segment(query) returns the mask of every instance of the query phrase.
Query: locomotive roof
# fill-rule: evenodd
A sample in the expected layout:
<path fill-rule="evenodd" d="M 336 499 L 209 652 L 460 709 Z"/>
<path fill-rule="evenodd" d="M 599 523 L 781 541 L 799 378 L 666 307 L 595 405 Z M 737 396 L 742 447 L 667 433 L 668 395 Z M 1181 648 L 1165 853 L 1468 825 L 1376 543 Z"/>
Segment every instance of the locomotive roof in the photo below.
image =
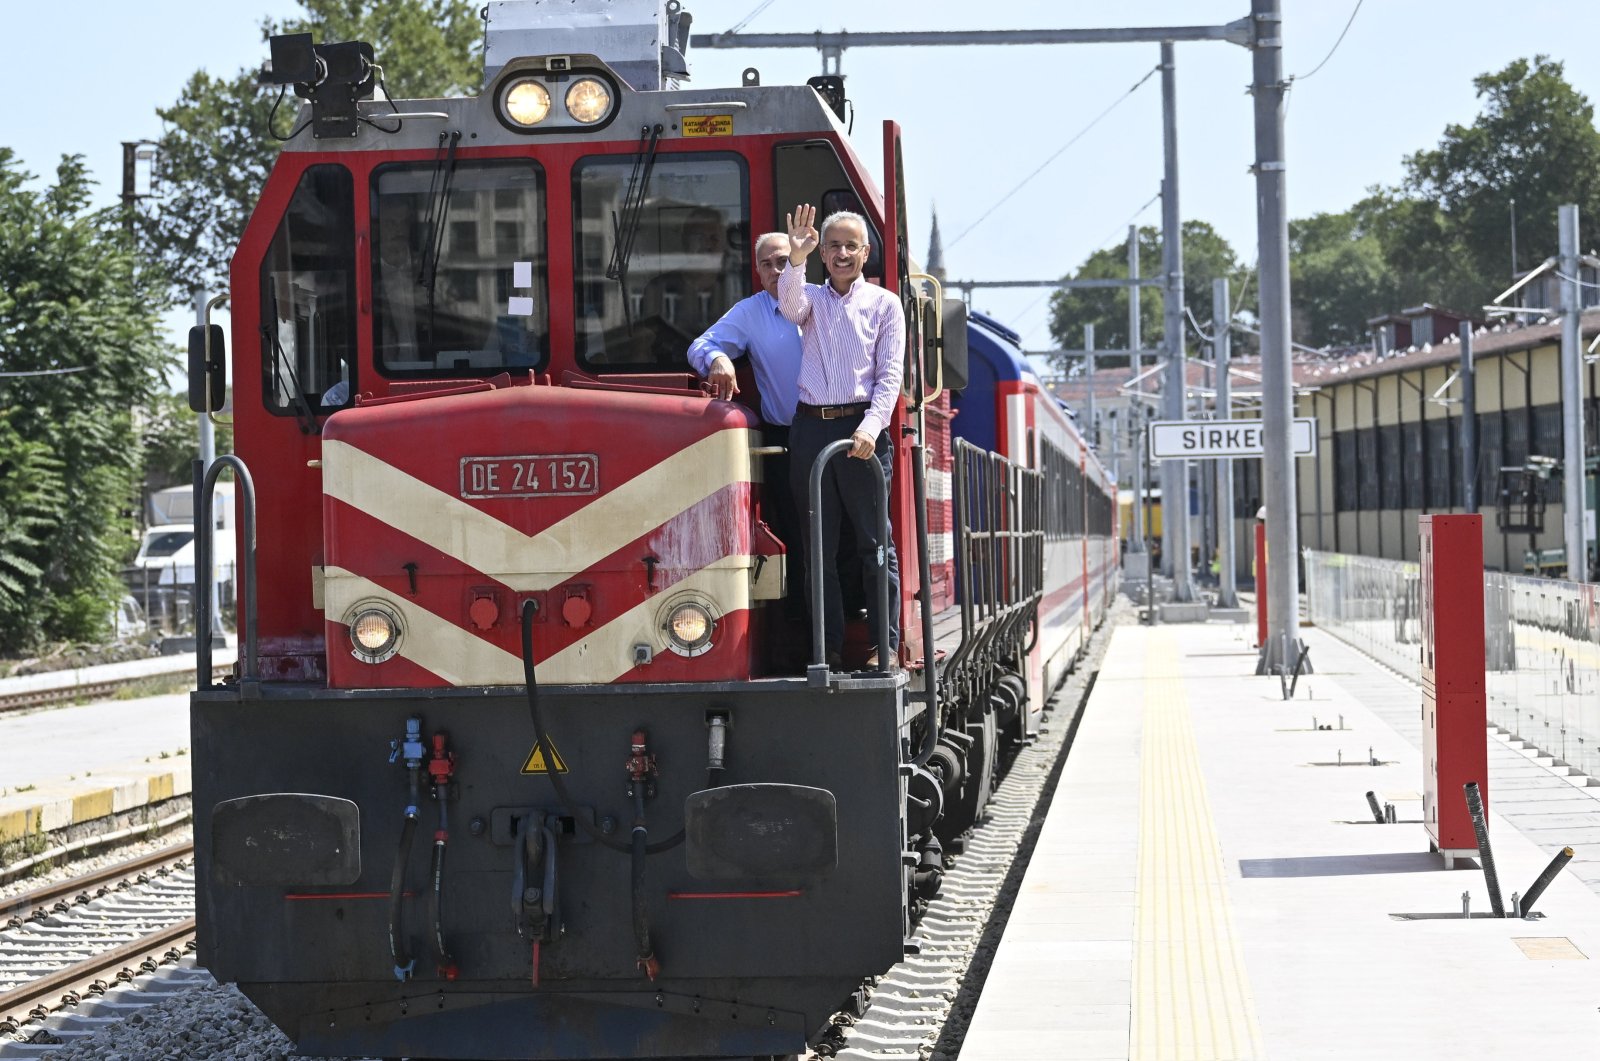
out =
<path fill-rule="evenodd" d="M 296 123 L 297 133 L 283 144 L 284 151 L 344 152 L 349 151 L 431 151 L 437 149 L 441 131 L 461 131 L 460 148 L 521 146 L 531 148 L 549 144 L 637 142 L 643 127 L 661 125 L 663 142 L 683 138 L 681 118 L 689 116 L 729 115 L 734 136 L 808 133 L 847 136 L 846 128 L 810 85 L 765 85 L 667 89 L 646 92 L 634 88 L 600 59 L 591 55 L 560 56 L 570 64 L 573 77 L 592 70 L 607 73 L 619 99 L 614 114 L 599 126 L 537 132 L 512 131 L 495 114 L 497 90 L 506 79 L 546 72 L 545 57 L 522 58 L 509 63 L 480 95 L 414 100 L 367 99 L 358 103 L 358 134 L 350 138 L 313 138 L 309 103 L 302 104 Z M 419 116 L 394 121 L 393 110 Z M 697 144 L 715 144 L 718 138 L 696 139 Z"/>

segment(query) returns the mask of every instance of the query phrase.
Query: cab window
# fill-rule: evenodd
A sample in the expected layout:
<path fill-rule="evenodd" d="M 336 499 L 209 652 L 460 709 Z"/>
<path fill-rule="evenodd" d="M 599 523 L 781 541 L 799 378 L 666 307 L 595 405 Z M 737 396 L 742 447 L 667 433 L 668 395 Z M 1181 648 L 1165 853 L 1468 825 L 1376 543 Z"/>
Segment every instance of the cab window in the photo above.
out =
<path fill-rule="evenodd" d="M 377 365 L 385 375 L 403 377 L 472 376 L 543 367 L 547 357 L 549 327 L 544 176 L 541 166 L 526 159 L 454 163 L 434 162 L 382 166 L 372 178 L 371 225 L 374 348 Z"/>
<path fill-rule="evenodd" d="M 601 372 L 687 370 L 686 352 L 690 342 L 751 291 L 748 185 L 744 162 L 739 156 L 700 153 L 656 157 L 652 166 L 638 167 L 632 155 L 587 158 L 574 169 L 576 342 L 579 363 Z"/>
<path fill-rule="evenodd" d="M 300 179 L 263 262 L 261 274 L 263 400 L 272 413 L 302 418 L 308 430 L 314 429 L 316 415 L 348 403 L 335 388 L 342 382 L 346 395 L 354 390 L 355 309 L 353 209 L 353 180 L 347 168 L 335 165 L 309 166 Z"/>

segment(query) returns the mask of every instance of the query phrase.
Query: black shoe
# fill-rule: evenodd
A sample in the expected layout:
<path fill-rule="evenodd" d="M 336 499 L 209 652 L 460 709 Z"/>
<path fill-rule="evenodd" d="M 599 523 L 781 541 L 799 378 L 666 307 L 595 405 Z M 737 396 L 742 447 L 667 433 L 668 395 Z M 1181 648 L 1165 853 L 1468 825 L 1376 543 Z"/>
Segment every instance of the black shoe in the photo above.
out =
<path fill-rule="evenodd" d="M 839 672 L 843 671 L 842 653 L 837 650 L 828 650 L 826 653 L 826 662 L 830 671 Z"/>

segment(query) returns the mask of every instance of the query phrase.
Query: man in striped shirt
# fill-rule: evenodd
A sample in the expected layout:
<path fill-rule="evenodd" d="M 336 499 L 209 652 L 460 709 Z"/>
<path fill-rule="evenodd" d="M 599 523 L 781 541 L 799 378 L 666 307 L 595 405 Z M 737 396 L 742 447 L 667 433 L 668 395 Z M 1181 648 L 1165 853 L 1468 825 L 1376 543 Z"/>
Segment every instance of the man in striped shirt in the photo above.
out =
<path fill-rule="evenodd" d="M 892 471 L 894 445 L 887 430 L 901 391 L 906 320 L 898 297 L 864 280 L 862 273 L 870 251 L 867 223 L 860 215 L 844 212 L 829 215 L 818 234 L 815 207 L 801 204 L 788 217 L 790 263 L 778 278 L 778 299 L 783 315 L 800 327 L 802 348 L 795 419 L 790 434 L 791 481 L 800 513 L 810 512 L 809 481 L 813 461 L 828 444 L 846 438 L 852 442 L 847 459 L 829 461 L 822 480 L 821 520 L 823 557 L 836 557 L 842 518 L 850 522 L 863 568 L 871 636 L 877 638 L 879 593 L 875 575 L 881 553 L 890 590 L 889 645 L 874 646 L 867 667 L 890 666 L 898 660 L 899 567 L 892 540 L 879 542 L 876 515 L 877 477 L 865 461 L 878 460 L 887 482 Z M 841 666 L 844 626 L 838 567 L 830 559 L 823 574 L 825 648 L 831 665 Z M 805 260 L 821 244 L 828 282 L 822 285 L 805 284 Z"/>

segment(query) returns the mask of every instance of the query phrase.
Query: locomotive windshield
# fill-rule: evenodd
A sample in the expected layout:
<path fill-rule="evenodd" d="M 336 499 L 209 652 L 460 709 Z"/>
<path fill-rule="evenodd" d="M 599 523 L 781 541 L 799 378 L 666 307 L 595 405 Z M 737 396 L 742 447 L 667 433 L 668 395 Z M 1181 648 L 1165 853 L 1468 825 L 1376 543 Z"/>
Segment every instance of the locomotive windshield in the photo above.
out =
<path fill-rule="evenodd" d="M 372 270 L 374 351 L 385 375 L 430 376 L 535 368 L 545 363 L 548 335 L 548 294 L 543 168 L 529 161 L 451 162 L 393 165 L 378 168 L 372 182 Z"/>
<path fill-rule="evenodd" d="M 688 344 L 736 302 L 750 293 L 750 242 L 745 165 L 739 156 L 699 154 L 655 157 L 638 220 L 629 234 L 621 224 L 630 184 L 640 194 L 633 155 L 582 160 L 574 169 L 574 239 L 577 351 L 581 363 L 600 371 L 659 371 L 685 368 Z M 623 255 L 627 267 L 617 278 L 607 278 L 620 229 L 632 240 L 631 254 Z"/>

